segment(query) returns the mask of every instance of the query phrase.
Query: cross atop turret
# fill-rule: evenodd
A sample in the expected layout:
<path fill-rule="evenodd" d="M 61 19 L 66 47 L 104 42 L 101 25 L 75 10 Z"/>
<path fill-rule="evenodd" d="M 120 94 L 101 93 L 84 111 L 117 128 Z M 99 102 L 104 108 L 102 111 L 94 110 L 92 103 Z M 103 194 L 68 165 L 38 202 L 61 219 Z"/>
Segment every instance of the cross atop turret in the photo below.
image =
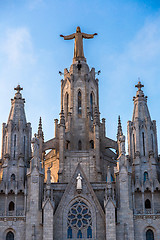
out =
<path fill-rule="evenodd" d="M 137 85 L 134 86 L 137 87 L 140 92 L 141 90 L 141 88 L 145 86 L 143 85 L 142 85 L 140 81 L 139 81 Z"/>
<path fill-rule="evenodd" d="M 17 93 L 20 93 L 21 90 L 23 90 L 23 88 L 21 88 L 19 84 L 18 84 L 16 88 L 13 89 L 17 91 Z"/>

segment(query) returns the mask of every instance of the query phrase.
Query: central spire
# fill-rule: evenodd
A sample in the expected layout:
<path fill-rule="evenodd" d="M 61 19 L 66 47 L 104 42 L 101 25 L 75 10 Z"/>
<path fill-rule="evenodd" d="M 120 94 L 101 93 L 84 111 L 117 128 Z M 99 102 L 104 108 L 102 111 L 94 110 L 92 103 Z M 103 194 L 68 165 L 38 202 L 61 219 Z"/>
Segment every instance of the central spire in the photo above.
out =
<path fill-rule="evenodd" d="M 64 38 L 64 40 L 70 40 L 75 38 L 74 52 L 74 56 L 73 61 L 80 61 L 78 60 L 86 61 L 85 56 L 84 58 L 83 45 L 83 38 L 88 39 L 94 38 L 95 35 L 97 35 L 97 33 L 91 34 L 82 33 L 80 27 L 78 26 L 75 33 L 72 33 L 74 34 L 63 36 L 65 35 L 61 35 L 59 36 Z"/>

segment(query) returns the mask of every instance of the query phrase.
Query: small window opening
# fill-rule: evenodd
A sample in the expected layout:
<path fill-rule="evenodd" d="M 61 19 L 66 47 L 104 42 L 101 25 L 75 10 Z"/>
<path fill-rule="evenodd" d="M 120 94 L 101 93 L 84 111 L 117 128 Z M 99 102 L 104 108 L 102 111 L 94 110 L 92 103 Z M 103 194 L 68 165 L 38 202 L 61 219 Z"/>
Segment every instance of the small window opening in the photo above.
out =
<path fill-rule="evenodd" d="M 90 225 L 87 230 L 87 238 L 92 238 L 92 230 Z"/>
<path fill-rule="evenodd" d="M 142 136 L 143 146 L 143 154 L 145 157 L 145 143 L 144 132 L 142 132 Z"/>
<path fill-rule="evenodd" d="M 146 233 L 146 240 L 154 240 L 154 234 L 152 230 L 150 229 L 148 229 Z"/>
<path fill-rule="evenodd" d="M 145 208 L 147 209 L 151 209 L 151 203 L 149 199 L 148 198 L 145 202 Z"/>
<path fill-rule="evenodd" d="M 90 108 L 91 116 L 91 120 L 93 120 L 93 93 L 91 93 L 90 96 Z"/>
<path fill-rule="evenodd" d="M 9 204 L 9 211 L 14 211 L 15 205 L 13 201 L 12 200 Z"/>
<path fill-rule="evenodd" d="M 7 153 L 7 137 L 6 135 L 5 142 L 5 153 Z"/>
<path fill-rule="evenodd" d="M 80 90 L 78 93 L 78 116 L 81 117 L 82 115 L 82 111 L 81 100 L 82 98 Z"/>
<path fill-rule="evenodd" d="M 72 229 L 69 225 L 68 229 L 67 238 L 72 239 Z"/>
<path fill-rule="evenodd" d="M 90 142 L 90 148 L 93 149 L 94 149 L 94 141 L 92 139 Z"/>
<path fill-rule="evenodd" d="M 82 238 L 82 234 L 81 230 L 78 230 L 77 237 L 78 238 Z"/>
<path fill-rule="evenodd" d="M 133 144 L 134 156 L 135 158 L 135 135 L 133 133 Z"/>
<path fill-rule="evenodd" d="M 66 150 L 69 150 L 70 142 L 71 141 L 66 141 Z"/>
<path fill-rule="evenodd" d="M 14 240 L 14 236 L 13 232 L 9 231 L 6 236 L 6 240 Z"/>
<path fill-rule="evenodd" d="M 14 136 L 14 147 L 16 147 L 16 133 Z"/>
<path fill-rule="evenodd" d="M 11 177 L 11 181 L 15 181 L 15 174 L 12 174 Z"/>
<path fill-rule="evenodd" d="M 24 135 L 24 143 L 23 141 L 24 147 L 23 146 L 24 149 L 24 157 L 25 155 L 25 147 L 26 141 L 26 137 Z"/>
<path fill-rule="evenodd" d="M 82 150 L 82 143 L 80 139 L 78 142 L 78 150 Z"/>

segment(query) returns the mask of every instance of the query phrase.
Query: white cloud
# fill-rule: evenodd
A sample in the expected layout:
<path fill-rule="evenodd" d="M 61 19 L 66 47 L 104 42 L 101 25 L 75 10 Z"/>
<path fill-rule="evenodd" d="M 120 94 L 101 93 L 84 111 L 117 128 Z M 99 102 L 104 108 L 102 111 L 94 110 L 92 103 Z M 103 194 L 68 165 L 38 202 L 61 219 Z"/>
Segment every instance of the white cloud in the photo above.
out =
<path fill-rule="evenodd" d="M 15 67 L 19 67 L 23 65 L 26 61 L 32 64 L 35 62 L 35 58 L 33 50 L 32 41 L 31 36 L 28 29 L 24 27 L 22 28 L 14 28 L 16 29 L 11 28 L 6 30 L 3 37 L 0 42 L 0 51 L 2 55 L 3 53 L 4 58 L 8 64 L 13 66 Z"/>
<path fill-rule="evenodd" d="M 40 6 L 42 3 L 44 6 L 44 1 L 42 0 L 31 0 L 27 2 L 28 6 L 30 10 L 33 10 Z"/>

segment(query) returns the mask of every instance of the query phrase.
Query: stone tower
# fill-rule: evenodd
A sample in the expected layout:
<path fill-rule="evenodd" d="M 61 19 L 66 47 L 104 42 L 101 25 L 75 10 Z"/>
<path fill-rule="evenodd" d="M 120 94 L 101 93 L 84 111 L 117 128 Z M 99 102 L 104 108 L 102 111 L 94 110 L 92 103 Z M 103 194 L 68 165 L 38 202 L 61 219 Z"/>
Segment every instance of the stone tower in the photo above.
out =
<path fill-rule="evenodd" d="M 156 121 L 151 119 L 147 104 L 147 98 L 144 94 L 142 90 L 143 85 L 139 81 L 135 87 L 139 88 L 138 89 L 136 95 L 133 99 L 134 103 L 134 107 L 132 121 L 128 121 L 128 157 L 130 164 L 130 168 L 132 172 L 132 194 L 133 204 L 132 206 L 134 214 L 135 239 L 144 239 L 145 235 L 146 239 L 158 239 L 160 235 L 158 225 L 160 224 L 159 215 L 159 209 L 160 189 L 158 173 L 159 172 L 158 155 L 157 142 L 157 138 Z"/>
<path fill-rule="evenodd" d="M 19 230 L 17 236 L 22 237 L 25 231 L 24 220 L 25 220 L 26 208 L 27 191 L 26 184 L 26 177 L 27 167 L 29 167 L 29 163 L 31 156 L 31 124 L 27 123 L 25 114 L 24 105 L 25 100 L 22 97 L 21 90 L 23 90 L 19 85 L 13 90 L 17 90 L 15 94 L 14 99 L 11 99 L 11 108 L 7 124 L 3 123 L 2 134 L 2 155 L 0 168 L 2 179 L 1 177 L 0 190 L 0 215 L 5 217 L 5 222 L 0 224 L 0 239 L 3 239 L 1 233 L 3 228 L 11 225 L 11 222 L 15 219 L 13 226 Z M 19 222 L 16 220 L 19 219 Z"/>

